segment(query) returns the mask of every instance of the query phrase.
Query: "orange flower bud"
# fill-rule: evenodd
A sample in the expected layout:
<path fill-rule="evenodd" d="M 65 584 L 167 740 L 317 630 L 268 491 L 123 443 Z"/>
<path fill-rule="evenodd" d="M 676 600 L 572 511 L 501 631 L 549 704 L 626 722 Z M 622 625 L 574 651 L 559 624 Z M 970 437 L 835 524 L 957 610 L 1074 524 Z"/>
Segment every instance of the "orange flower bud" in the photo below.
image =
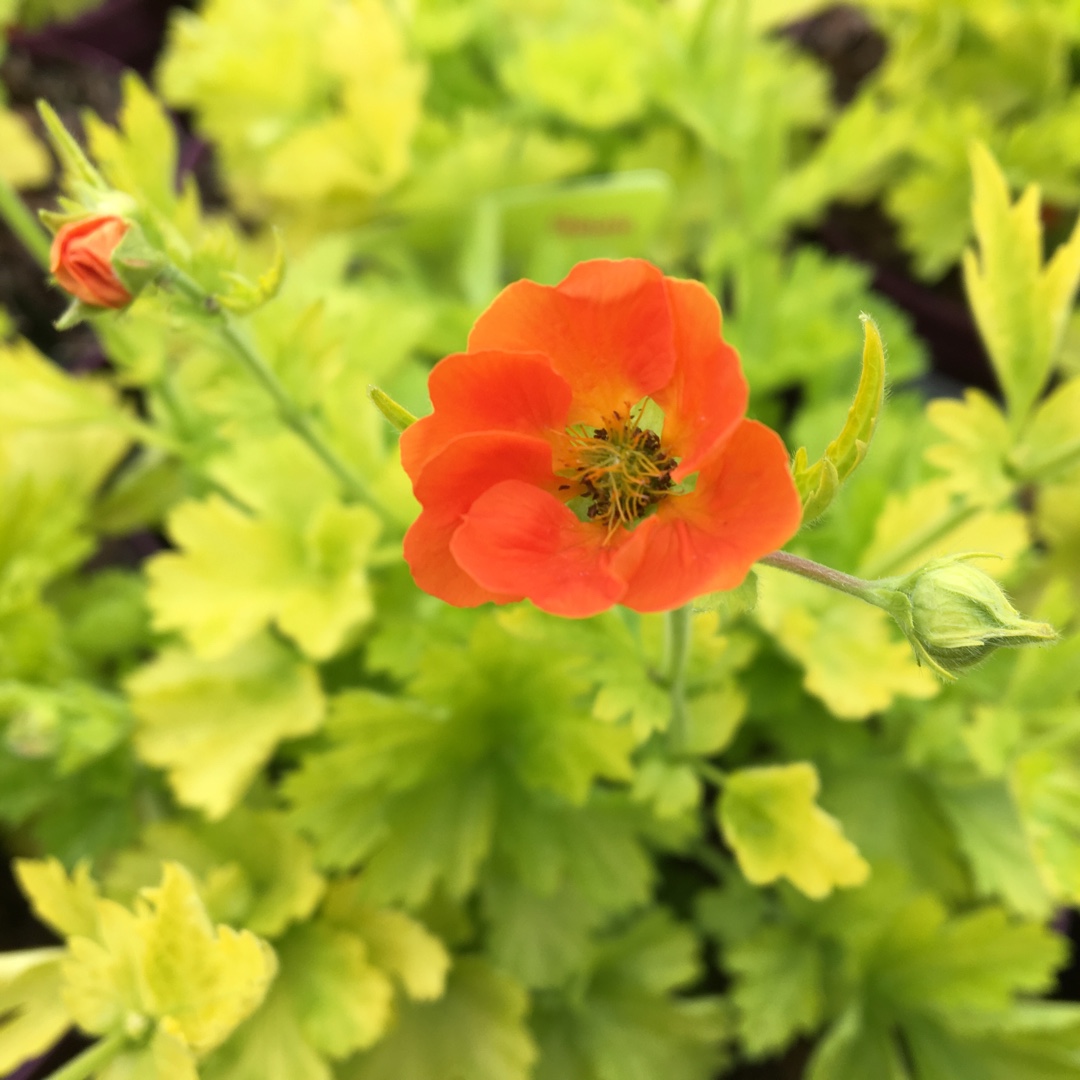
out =
<path fill-rule="evenodd" d="M 79 300 L 91 306 L 106 308 L 121 308 L 132 302 L 132 295 L 119 279 L 112 265 L 112 256 L 129 228 L 129 223 L 114 215 L 98 215 L 71 222 L 62 226 L 55 235 L 51 248 L 50 269 L 60 286 Z"/>

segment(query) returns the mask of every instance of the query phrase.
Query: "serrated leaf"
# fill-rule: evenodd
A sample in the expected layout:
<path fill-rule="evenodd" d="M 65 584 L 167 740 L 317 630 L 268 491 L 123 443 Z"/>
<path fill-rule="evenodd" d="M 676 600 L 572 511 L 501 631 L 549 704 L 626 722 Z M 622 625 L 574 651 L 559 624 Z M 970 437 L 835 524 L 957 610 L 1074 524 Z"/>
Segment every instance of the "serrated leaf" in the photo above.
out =
<path fill-rule="evenodd" d="M 808 1067 L 807 1080 L 867 1080 L 871 1076 L 877 1080 L 913 1080 L 887 1018 L 879 1019 L 855 1004 L 847 1010 L 818 1045 Z"/>
<path fill-rule="evenodd" d="M 282 977 L 304 1036 L 318 1052 L 333 1060 L 339 1060 L 356 1051 L 369 1047 L 382 1036 L 390 1021 L 393 989 L 389 978 L 369 961 L 366 947 L 358 936 L 318 921 L 293 928 L 277 945 L 282 965 Z"/>
<path fill-rule="evenodd" d="M 345 928 L 358 936 L 365 944 L 371 962 L 399 980 L 407 995 L 415 1000 L 433 1000 L 441 996 L 444 990 L 451 959 L 444 944 L 421 923 L 400 911 L 373 907 L 359 900 L 357 888 L 360 878 L 340 879 L 331 886 L 322 908 L 322 917 L 330 924 Z"/>
<path fill-rule="evenodd" d="M 312 847 L 291 829 L 280 812 L 237 807 L 222 821 L 215 823 L 174 819 L 149 823 L 140 836 L 138 848 L 120 853 L 111 861 L 106 881 L 111 896 L 125 899 L 156 880 L 162 860 L 179 861 L 196 878 L 201 896 L 212 919 L 248 929 L 261 936 L 274 938 L 295 922 L 309 917 L 324 892 L 325 880 L 315 869 Z"/>
<path fill-rule="evenodd" d="M 772 884 L 783 876 L 811 898 L 823 898 L 835 888 L 861 885 L 869 875 L 869 866 L 843 833 L 840 824 L 814 802 L 820 787 L 816 768 L 806 762 L 792 765 L 742 769 L 727 777 L 717 809 L 718 822 L 747 879 L 758 885 Z"/>
<path fill-rule="evenodd" d="M 803 502 L 803 520 L 806 525 L 822 515 L 834 498 L 837 490 L 851 475 L 866 455 L 884 401 L 885 369 L 884 348 L 877 325 L 871 317 L 865 314 L 861 316 L 864 329 L 864 343 L 861 374 L 855 397 L 841 432 L 827 447 L 821 460 L 810 467 L 806 448 L 800 448 L 793 462 L 793 476 Z"/>
<path fill-rule="evenodd" d="M 148 598 L 157 628 L 182 631 L 201 658 L 221 658 L 269 624 L 276 625 L 314 659 L 326 659 L 339 649 L 349 633 L 372 616 L 373 608 L 365 566 L 380 529 L 379 519 L 368 507 L 342 505 L 316 458 L 293 439 L 285 438 L 242 449 L 214 470 L 245 508 L 216 495 L 202 501 L 181 503 L 169 516 L 168 529 L 180 551 L 163 553 L 150 561 Z"/>
<path fill-rule="evenodd" d="M 990 510 L 973 508 L 961 515 L 946 480 L 931 480 L 916 485 L 907 491 L 889 493 L 876 519 L 871 540 L 863 552 L 858 573 L 868 577 L 909 572 L 933 559 L 964 551 L 988 552 L 995 556 L 975 563 L 996 579 L 1011 572 L 1017 558 L 1030 546 L 1029 527 L 1024 515 L 1013 509 Z"/>
<path fill-rule="evenodd" d="M 1007 401 L 1014 428 L 1022 424 L 1043 389 L 1056 357 L 1080 278 L 1080 225 L 1044 267 L 1039 192 L 1031 185 L 1015 204 L 1011 204 L 1006 179 L 987 147 L 977 142 L 970 151 L 974 188 L 972 211 L 979 251 L 966 250 L 963 261 L 964 279 L 969 301 Z"/>
<path fill-rule="evenodd" d="M 23 859 L 14 862 L 14 870 L 21 889 L 29 900 L 37 917 L 64 937 L 77 936 L 93 938 L 97 936 L 97 909 L 100 893 L 86 863 L 79 863 L 70 876 L 55 857 L 39 861 Z"/>
<path fill-rule="evenodd" d="M 149 1011 L 167 1023 L 167 1030 L 181 1036 L 197 1055 L 202 1055 L 221 1043 L 259 1005 L 278 967 L 272 950 L 252 933 L 223 926 L 213 927 L 199 900 L 193 880 L 176 864 L 166 864 L 161 885 L 144 893 L 151 909 L 135 915 L 142 988 Z"/>
<path fill-rule="evenodd" d="M 21 1064 L 42 1054 L 50 1048 L 70 1025 L 70 1018 L 60 999 L 61 978 L 60 964 L 63 953 L 61 949 L 45 948 L 0 954 L 0 1072 L 11 1073 Z"/>
<path fill-rule="evenodd" d="M 1010 455 L 1010 459 L 1022 480 L 1037 481 L 1059 478 L 1080 467 L 1080 377 L 1075 377 L 1059 385 L 1037 407 L 1023 431 L 1017 444 Z"/>
<path fill-rule="evenodd" d="M 372 1049 L 343 1064 L 339 1073 L 343 1080 L 441 1080 L 459 1076 L 475 1080 L 528 1080 L 537 1051 L 524 1021 L 529 996 L 515 981 L 493 969 L 481 958 L 465 957 L 456 960 L 444 996 L 433 1002 L 414 1002 L 403 1005 L 394 1028 Z"/>
<path fill-rule="evenodd" d="M 268 636 L 261 636 L 221 660 L 203 661 L 182 649 L 170 648 L 128 678 L 126 685 L 138 723 L 134 741 L 138 752 L 146 762 L 165 769 L 180 803 L 201 810 L 214 820 L 223 817 L 236 803 L 282 739 L 313 733 L 323 721 L 324 703 L 316 670 L 299 660 L 289 648 Z"/>
<path fill-rule="evenodd" d="M 989 897 L 998 896 L 1014 911 L 1029 918 L 1046 919 L 1052 909 L 1052 898 L 1042 880 L 1014 800 L 1005 785 L 998 780 L 960 786 L 939 787 L 937 795 L 956 832 L 959 843 L 969 861 L 979 895 Z"/>
<path fill-rule="evenodd" d="M 535 1080 L 656 1080 L 709 1080 L 723 1061 L 721 1047 L 730 1032 L 729 1012 L 717 998 L 679 996 L 678 991 L 697 977 L 699 964 L 695 936 L 662 911 L 656 911 L 597 941 L 594 956 L 572 992 L 538 996 L 531 1019 L 541 1049 Z"/>
<path fill-rule="evenodd" d="M 927 417 L 931 424 L 946 437 L 946 441 L 930 446 L 925 453 L 925 460 L 946 473 L 949 490 L 972 504 L 992 509 L 1004 503 L 1013 492 L 1014 482 L 1008 474 L 1006 460 L 1012 440 L 1007 418 L 993 401 L 980 391 L 968 388 L 962 401 L 941 398 L 931 401 L 927 407 Z"/>
<path fill-rule="evenodd" d="M 895 1007 L 920 1011 L 928 1008 L 989 1011 L 1006 1009 L 1018 991 L 1038 993 L 1052 985 L 1054 973 L 1068 952 L 1065 940 L 1037 923 L 1011 922 L 1001 908 L 989 907 L 951 918 L 939 900 L 927 895 L 914 899 L 901 910 L 869 960 L 874 989 Z"/>
<path fill-rule="evenodd" d="M 735 977 L 732 999 L 738 1011 L 739 1037 L 749 1056 L 758 1057 L 781 1050 L 799 1034 L 811 1034 L 822 1021 L 825 1007 L 825 959 L 819 942 L 795 926 L 766 926 L 745 940 L 732 944 L 723 954 L 723 964 Z"/>
<path fill-rule="evenodd" d="M 888 707 L 897 697 L 930 698 L 939 692 L 939 682 L 927 671 L 919 667 L 908 644 L 899 638 L 888 615 L 855 598 L 839 594 L 816 583 L 776 571 L 759 571 L 759 600 L 755 615 L 783 649 L 805 669 L 803 684 L 806 690 L 820 699 L 838 718 L 859 720 Z"/>
<path fill-rule="evenodd" d="M 253 282 L 238 273 L 228 273 L 224 275 L 228 285 L 227 291 L 214 294 L 214 300 L 223 307 L 237 314 L 249 314 L 273 299 L 279 292 L 284 279 L 286 265 L 284 243 L 280 230 L 275 229 L 273 233 L 274 247 L 271 265 Z"/>

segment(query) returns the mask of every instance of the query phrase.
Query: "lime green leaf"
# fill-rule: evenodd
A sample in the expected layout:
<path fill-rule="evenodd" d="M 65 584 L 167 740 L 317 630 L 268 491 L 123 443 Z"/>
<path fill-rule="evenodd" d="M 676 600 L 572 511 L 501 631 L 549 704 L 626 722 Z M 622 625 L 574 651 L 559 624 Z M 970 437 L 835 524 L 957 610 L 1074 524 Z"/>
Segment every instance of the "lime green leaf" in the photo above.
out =
<path fill-rule="evenodd" d="M 315 869 L 311 846 L 290 829 L 282 813 L 237 807 L 220 823 L 173 820 L 151 822 L 142 832 L 138 849 L 122 852 L 111 861 L 106 882 L 111 896 L 126 899 L 157 878 L 161 860 L 178 861 L 196 878 L 201 896 L 212 919 L 248 929 L 264 937 L 275 937 L 292 923 L 309 917 L 324 892 L 325 880 Z"/>
<path fill-rule="evenodd" d="M 537 996 L 531 1020 L 541 1050 L 535 1080 L 656 1080 L 710 1080 L 722 1062 L 721 1046 L 730 1033 L 729 1015 L 718 999 L 681 997 L 676 993 L 699 975 L 697 938 L 663 911 L 639 919 L 618 933 L 597 942 L 591 964 L 569 993 Z"/>
<path fill-rule="evenodd" d="M 98 192 L 106 191 L 108 187 L 104 179 L 91 163 L 79 145 L 66 128 L 53 108 L 46 102 L 38 101 L 38 111 L 63 170 L 63 179 L 66 190 L 73 191 L 83 188 Z"/>
<path fill-rule="evenodd" d="M 913 1080 L 887 1018 L 878 1018 L 872 1014 L 867 1015 L 862 1007 L 856 1005 L 849 1008 L 819 1044 L 808 1067 L 807 1080 L 868 1080 L 871 1076 L 877 1080 Z"/>
<path fill-rule="evenodd" d="M 200 657 L 219 659 L 272 622 L 317 660 L 336 653 L 349 633 L 372 615 L 373 609 L 364 565 L 380 530 L 377 516 L 365 507 L 343 505 L 334 495 L 320 463 L 292 437 L 243 450 L 215 468 L 225 484 L 254 514 L 218 497 L 182 504 L 169 516 L 168 530 L 181 550 L 160 555 L 149 564 L 149 599 L 158 628 L 183 631 Z"/>
<path fill-rule="evenodd" d="M 971 160 L 974 182 L 973 216 L 980 253 L 969 249 L 964 256 L 964 279 L 971 307 L 1008 403 L 1010 416 L 1016 425 L 1022 423 L 1044 387 L 1060 345 L 1080 277 L 1080 226 L 1043 268 L 1043 250 L 1038 189 L 1030 186 L 1018 202 L 1012 206 L 1005 177 L 987 148 L 979 142 L 972 147 Z"/>
<path fill-rule="evenodd" d="M 149 1051 L 169 1076 L 171 1072 L 192 1075 L 184 1062 L 217 1046 L 259 1004 L 276 971 L 275 957 L 267 945 L 247 931 L 237 932 L 225 926 L 214 928 L 200 902 L 192 879 L 176 864 L 165 864 L 160 886 L 145 890 L 132 911 L 112 901 L 90 898 L 92 887 L 83 871 L 68 883 L 65 897 L 54 864 L 23 864 L 18 867 L 36 902 L 65 929 L 77 930 L 69 937 L 67 954 L 62 961 L 62 998 L 71 1017 L 86 1032 L 107 1036 L 123 1030 L 135 1038 L 152 1023 L 164 1040 Z M 95 910 L 91 927 L 85 910 L 92 901 Z"/>
<path fill-rule="evenodd" d="M 927 415 L 931 424 L 947 437 L 947 441 L 933 445 L 925 453 L 926 460 L 947 474 L 949 490 L 971 504 L 992 508 L 1001 504 L 1012 494 L 1014 483 L 1006 471 L 1006 459 L 1012 439 L 1006 417 L 992 400 L 978 390 L 967 389 L 962 400 L 936 399 L 927 405 Z"/>
<path fill-rule="evenodd" d="M 571 882 L 552 893 L 543 894 L 523 885 L 512 876 L 489 872 L 480 887 L 485 921 L 489 924 L 488 947 L 492 958 L 499 967 L 520 980 L 531 989 L 560 986 L 587 965 L 592 953 L 592 932 L 607 919 L 607 913 L 586 898 Z"/>
<path fill-rule="evenodd" d="M 866 455 L 884 401 L 885 369 L 884 347 L 876 324 L 870 316 L 863 314 L 864 345 L 861 375 L 855 398 L 840 434 L 826 449 L 822 459 L 810 467 L 805 447 L 796 452 L 792 467 L 795 482 L 803 502 L 805 524 L 814 521 L 827 509 L 840 485 L 846 481 Z"/>
<path fill-rule="evenodd" d="M 236 1032 L 225 1044 L 200 1064 L 200 1076 L 205 1080 L 330 1080 L 333 1075 L 329 1062 L 308 1042 L 301 1028 L 294 1004 L 283 979 L 280 975 L 275 981 L 262 1005 Z"/>
<path fill-rule="evenodd" d="M 754 1057 L 781 1050 L 799 1034 L 811 1034 L 822 1021 L 825 1007 L 824 982 L 824 957 L 818 941 L 790 926 L 772 926 L 763 928 L 746 940 L 734 943 L 723 954 L 723 965 L 736 976 L 732 997 L 738 1012 L 739 1037 L 748 1054 Z"/>
<path fill-rule="evenodd" d="M 1009 458 L 1023 480 L 1046 480 L 1062 476 L 1080 467 L 1080 377 L 1075 377 L 1058 386 L 1035 410 Z"/>
<path fill-rule="evenodd" d="M 237 314 L 248 314 L 261 307 L 276 296 L 280 290 L 284 278 L 285 268 L 285 249 L 280 231 L 275 229 L 273 233 L 274 241 L 274 251 L 271 264 L 253 283 L 242 275 L 230 272 L 224 275 L 230 286 L 226 291 L 215 294 L 214 299 L 223 307 Z"/>
<path fill-rule="evenodd" d="M 352 1059 L 339 1070 L 342 1080 L 441 1080 L 459 1076 L 475 1080 L 528 1080 L 537 1051 L 524 1022 L 529 998 L 519 985 L 478 958 L 468 957 L 457 960 L 451 972 L 445 995 L 435 1002 L 411 1002 L 402 1007 L 395 1027 L 372 1049 Z"/>
<path fill-rule="evenodd" d="M 807 762 L 789 765 L 738 770 L 727 778 L 718 806 L 718 821 L 746 876 L 753 884 L 766 885 L 784 877 L 813 899 L 825 897 L 836 887 L 850 887 L 864 883 L 870 867 L 845 837 L 839 823 L 814 802 L 820 787 L 816 769 Z"/>
<path fill-rule="evenodd" d="M 650 804 L 655 815 L 661 820 L 676 818 L 697 807 L 701 797 L 702 785 L 691 765 L 670 763 L 657 758 L 648 758 L 639 767 L 635 777 L 632 793 L 635 800 Z"/>
<path fill-rule="evenodd" d="M 1080 1012 L 1074 1004 L 1054 1003 L 1021 1004 L 1006 1013 L 964 1018 L 942 1023 L 929 1018 L 914 1018 L 904 1025 L 905 1041 L 920 1080 L 1045 1080 L 1065 1080 L 1080 1068 Z"/>
<path fill-rule="evenodd" d="M 610 3 L 603 6 L 603 16 L 591 20 L 583 19 L 577 27 L 567 20 L 548 29 L 543 24 L 528 28 L 519 47 L 505 56 L 499 70 L 503 81 L 514 97 L 542 107 L 583 127 L 602 129 L 632 120 L 640 114 L 647 100 L 655 30 L 630 3 Z M 609 64 L 610 49 L 616 49 L 625 62 L 615 65 Z"/>
<path fill-rule="evenodd" d="M 389 1023 L 393 988 L 387 976 L 370 963 L 364 943 L 356 935 L 316 922 L 293 928 L 277 946 L 283 969 L 282 978 L 294 1006 L 301 1030 L 307 1040 L 317 1051 L 336 1061 L 370 1046 L 380 1038 Z"/>
<path fill-rule="evenodd" d="M 977 889 L 982 896 L 998 896 L 1014 911 L 1029 918 L 1044 919 L 1049 916 L 1053 900 L 1042 880 L 1014 800 L 1005 785 L 998 780 L 962 786 L 939 787 L 937 793 L 940 802 L 955 828 L 959 844 L 969 860 Z"/>
<path fill-rule="evenodd" d="M 137 75 L 128 71 L 121 82 L 122 102 L 118 117 L 119 129 L 113 128 L 89 111 L 83 117 L 90 151 L 110 186 L 137 198 L 143 206 L 151 207 L 169 223 L 176 215 L 177 136 L 173 123 L 160 103 Z"/>
<path fill-rule="evenodd" d="M 0 179 L 17 188 L 35 188 L 44 185 L 51 173 L 51 162 L 45 149 L 34 137 L 25 121 L 15 113 L 0 106 Z"/>
<path fill-rule="evenodd" d="M 88 865 L 84 863 L 77 866 L 70 877 L 56 858 L 49 858 L 41 861 L 17 860 L 14 865 L 17 880 L 30 902 L 37 917 L 63 936 L 97 937 L 97 907 L 100 896 L 98 888 L 91 876 Z"/>
<path fill-rule="evenodd" d="M 843 719 L 863 719 L 889 706 L 899 696 L 926 699 L 939 692 L 939 684 L 929 672 L 918 667 L 909 644 L 899 639 L 890 618 L 881 610 L 817 584 L 779 571 L 759 570 L 759 602 L 755 613 L 763 626 L 775 637 L 780 647 L 805 668 L 804 685 L 807 691 L 821 699 L 834 714 Z"/>
<path fill-rule="evenodd" d="M 906 905 L 874 952 L 871 962 L 874 987 L 896 1007 L 920 1010 L 928 1008 L 990 1010 L 1007 1008 L 1017 991 L 1037 993 L 1047 989 L 1066 954 L 1066 941 L 1037 923 L 1013 923 L 1000 908 L 990 907 L 949 919 L 941 902 L 926 894 Z"/>
<path fill-rule="evenodd" d="M 483 619 L 467 642 L 431 646 L 422 652 L 420 673 L 410 684 L 414 699 L 391 698 L 361 690 L 336 697 L 328 726 L 329 747 L 309 756 L 285 784 L 300 826 L 313 832 L 325 863 L 340 867 L 366 859 L 362 888 L 368 902 L 421 904 L 439 883 L 455 899 L 470 891 L 496 837 L 518 824 L 518 814 L 539 818 L 587 803 L 597 778 L 629 779 L 633 732 L 593 719 L 583 707 L 592 686 L 577 651 L 509 636 L 493 620 Z M 545 829 L 535 820 L 535 843 L 546 841 Z M 560 865 L 554 851 L 549 857 L 556 876 Z"/>
<path fill-rule="evenodd" d="M 1080 788 L 1077 781 L 1078 771 L 1074 763 L 1053 750 L 1031 750 L 1017 762 L 1012 779 L 1012 788 L 1044 882 L 1055 896 L 1071 901 L 1080 895 Z"/>
<path fill-rule="evenodd" d="M 331 924 L 345 928 L 355 934 L 364 942 L 371 962 L 399 980 L 407 995 L 415 1000 L 434 1000 L 444 993 L 450 957 L 443 943 L 419 922 L 399 911 L 375 908 L 362 902 L 358 896 L 359 877 L 348 880 L 338 880 L 331 886 L 322 909 L 323 918 Z"/>
<path fill-rule="evenodd" d="M 61 980 L 60 975 L 61 949 L 45 948 L 12 953 L 0 954 L 0 1072 L 11 1073 L 20 1064 L 42 1054 L 50 1048 L 70 1025 L 70 1018 L 60 999 Z"/>
<path fill-rule="evenodd" d="M 126 685 L 138 723 L 135 741 L 140 756 L 149 763 L 165 769 L 179 801 L 216 819 L 225 815 L 236 803 L 281 740 L 311 733 L 323 720 L 324 702 L 315 670 L 297 659 L 292 651 L 269 636 L 257 638 L 220 661 L 203 661 L 181 649 L 169 649 L 129 678 Z"/>
<path fill-rule="evenodd" d="M 214 929 L 199 901 L 193 880 L 177 864 L 165 864 L 161 886 L 144 892 L 151 911 L 138 912 L 135 918 L 143 989 L 151 1014 L 170 1020 L 169 1031 L 179 1035 L 199 1055 L 219 1045 L 261 1001 L 277 969 L 274 954 L 265 943 L 247 931 L 238 932 L 222 925 Z"/>
<path fill-rule="evenodd" d="M 1011 571 L 1019 555 L 1028 549 L 1030 542 L 1027 523 L 1023 514 L 1014 510 L 983 510 L 959 514 L 948 480 L 934 480 L 919 484 L 906 491 L 888 495 L 875 524 L 872 540 L 863 553 L 859 573 L 871 577 L 912 571 L 933 559 L 965 551 L 987 552 L 1000 557 L 977 561 L 976 565 L 994 577 L 1003 577 Z"/>

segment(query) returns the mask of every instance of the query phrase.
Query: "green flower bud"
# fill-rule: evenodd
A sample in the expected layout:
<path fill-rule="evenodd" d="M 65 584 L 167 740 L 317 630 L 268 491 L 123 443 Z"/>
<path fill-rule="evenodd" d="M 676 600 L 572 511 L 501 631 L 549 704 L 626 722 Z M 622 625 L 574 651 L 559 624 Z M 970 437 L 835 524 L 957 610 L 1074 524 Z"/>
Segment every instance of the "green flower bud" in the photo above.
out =
<path fill-rule="evenodd" d="M 943 678 L 949 680 L 986 658 L 997 648 L 1048 644 L 1057 639 L 1056 631 L 1048 624 L 1026 619 L 1015 610 L 996 581 L 967 561 L 981 556 L 977 553 L 946 557 L 934 561 L 905 577 L 879 583 L 876 601 L 893 615 L 910 641 L 920 662 L 925 662 Z"/>

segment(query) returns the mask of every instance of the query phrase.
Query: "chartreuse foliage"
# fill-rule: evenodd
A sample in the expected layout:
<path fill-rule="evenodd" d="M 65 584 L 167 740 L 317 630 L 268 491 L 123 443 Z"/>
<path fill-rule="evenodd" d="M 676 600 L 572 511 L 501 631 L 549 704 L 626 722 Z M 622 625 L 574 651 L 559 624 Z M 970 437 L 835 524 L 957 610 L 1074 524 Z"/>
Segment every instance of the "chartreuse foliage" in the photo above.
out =
<path fill-rule="evenodd" d="M 4 323 L 0 348 L 0 819 L 12 849 L 44 857 L 17 865 L 26 895 L 63 944 L 0 955 L 0 1073 L 44 1052 L 72 1023 L 93 1039 L 101 1076 L 183 1080 L 712 1080 L 734 1061 L 780 1055 L 804 1039 L 810 1080 L 1072 1080 L 1080 1075 L 1080 1018 L 1074 1005 L 1040 1002 L 1066 957 L 1050 915 L 1080 901 L 1080 383 L 1068 351 L 1078 254 L 1052 222 L 1078 200 L 1074 92 L 1065 72 L 1078 32 L 1069 4 L 868 0 L 860 8 L 889 39 L 886 59 L 843 110 L 831 102 L 828 75 L 783 29 L 824 6 L 809 0 L 563 3 L 207 0 L 175 13 L 156 89 L 213 141 L 229 205 L 208 215 L 190 175 L 177 180 L 177 130 L 153 91 L 127 77 L 117 127 L 85 116 L 87 151 L 61 134 L 67 214 L 125 213 L 153 257 L 142 294 L 119 319 L 86 311 L 109 362 L 96 375 L 63 373 Z M 472 318 L 511 275 L 555 281 L 580 257 L 649 255 L 670 273 L 703 279 L 725 302 L 725 335 L 740 347 L 756 414 L 783 429 L 812 527 L 791 544 L 796 553 L 866 577 L 903 574 L 947 553 L 979 550 L 1025 611 L 1060 630 L 1055 648 L 1000 656 L 947 687 L 924 668 L 883 611 L 767 566 L 738 590 L 698 600 L 684 656 L 667 617 L 619 612 L 562 622 L 525 606 L 453 610 L 417 593 L 400 563 L 400 537 L 417 510 L 397 462 L 396 431 L 367 398 L 374 382 L 410 416 L 427 412 L 424 377 L 433 359 L 464 348 Z M 924 403 L 904 387 L 923 359 L 906 319 L 870 289 L 870 271 L 802 242 L 794 232 L 834 200 L 878 194 L 926 274 L 942 273 L 975 235 L 964 273 L 972 308 L 1004 394 Z M 70 6 L 0 2 L 0 24 Z M 17 149 L 0 116 L 0 176 Z M 1052 206 L 1032 190 L 1014 203 L 1008 182 L 1040 183 Z M 865 309 L 862 364 L 852 327 Z"/>

